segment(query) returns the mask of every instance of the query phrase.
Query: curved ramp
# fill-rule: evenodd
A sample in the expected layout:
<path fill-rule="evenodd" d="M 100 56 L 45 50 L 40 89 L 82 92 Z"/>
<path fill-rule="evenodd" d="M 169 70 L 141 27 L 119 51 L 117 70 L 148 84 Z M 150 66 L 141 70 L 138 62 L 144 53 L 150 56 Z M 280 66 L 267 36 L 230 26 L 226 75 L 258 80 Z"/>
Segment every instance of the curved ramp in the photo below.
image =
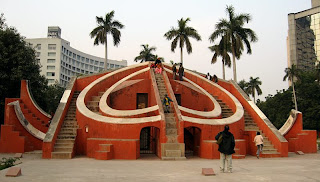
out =
<path fill-rule="evenodd" d="M 30 123 L 25 117 L 22 111 L 20 106 L 19 101 L 15 101 L 10 103 L 9 104 L 9 105 L 13 105 L 15 110 L 16 115 L 20 122 L 23 127 L 33 136 L 41 140 L 44 140 L 45 136 L 45 133 L 42 132 L 36 128 L 32 125 Z"/>

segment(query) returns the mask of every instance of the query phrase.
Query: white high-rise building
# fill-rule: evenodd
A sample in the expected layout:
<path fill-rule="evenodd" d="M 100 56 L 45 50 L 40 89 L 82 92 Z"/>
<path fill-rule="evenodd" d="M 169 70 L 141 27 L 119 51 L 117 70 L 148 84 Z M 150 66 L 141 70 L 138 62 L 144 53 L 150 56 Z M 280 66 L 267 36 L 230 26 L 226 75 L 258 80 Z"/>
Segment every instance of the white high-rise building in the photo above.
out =
<path fill-rule="evenodd" d="M 47 38 L 43 38 L 25 39 L 31 46 L 35 48 L 38 62 L 41 66 L 41 74 L 45 76 L 48 80 L 49 84 L 53 84 L 57 80 L 61 85 L 66 86 L 72 76 L 90 74 L 99 72 L 104 70 L 104 58 L 98 57 L 84 53 L 71 47 L 69 42 L 61 38 L 61 29 L 56 26 L 48 27 L 48 33 Z M 108 59 L 107 69 L 115 69 L 127 66 L 127 61 L 125 60 L 120 61 L 112 60 Z"/>

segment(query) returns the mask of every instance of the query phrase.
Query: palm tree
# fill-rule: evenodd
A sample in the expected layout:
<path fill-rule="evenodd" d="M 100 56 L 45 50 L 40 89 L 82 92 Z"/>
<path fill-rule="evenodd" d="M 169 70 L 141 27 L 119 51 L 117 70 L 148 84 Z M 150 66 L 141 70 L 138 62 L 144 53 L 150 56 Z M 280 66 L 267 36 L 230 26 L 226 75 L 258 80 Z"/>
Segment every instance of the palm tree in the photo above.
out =
<path fill-rule="evenodd" d="M 283 79 L 283 81 L 287 81 L 285 80 L 288 79 L 290 84 L 290 82 L 292 83 L 293 93 L 295 108 L 295 110 L 298 110 L 297 105 L 297 101 L 295 91 L 294 83 L 296 79 L 299 79 L 300 74 L 300 70 L 299 70 L 294 63 L 293 65 L 292 63 L 291 68 L 286 68 L 285 71 L 285 75 Z"/>
<path fill-rule="evenodd" d="M 225 38 L 226 37 L 222 37 L 222 38 L 219 44 L 217 45 L 210 46 L 209 48 L 214 54 L 211 61 L 211 64 L 215 64 L 217 61 L 217 57 L 220 56 L 222 57 L 222 62 L 223 78 L 225 81 L 225 65 L 228 65 L 226 66 L 231 67 L 231 60 L 229 55 L 228 52 L 231 52 L 231 48 L 230 45 Z"/>
<path fill-rule="evenodd" d="M 99 45 L 99 43 L 104 44 L 105 44 L 105 62 L 104 69 L 107 70 L 108 51 L 107 50 L 107 35 L 110 34 L 112 35 L 113 39 L 114 46 L 117 46 L 120 42 L 121 33 L 119 29 L 125 28 L 124 27 L 124 25 L 118 21 L 117 20 L 113 20 L 114 15 L 114 11 L 111 11 L 105 15 L 105 18 L 96 16 L 96 21 L 98 25 L 97 27 L 92 30 L 90 34 L 91 38 L 94 38 L 95 36 L 94 45 Z"/>
<path fill-rule="evenodd" d="M 153 55 L 152 52 L 156 50 L 156 47 L 149 47 L 149 45 L 147 44 L 142 44 L 144 45 L 140 45 L 144 48 L 140 51 L 139 56 L 135 57 L 134 61 L 137 62 L 139 60 L 141 60 L 140 63 L 147 61 L 154 61 L 155 57 L 154 53 Z"/>
<path fill-rule="evenodd" d="M 249 95 L 248 88 L 248 82 L 244 81 L 246 80 L 241 80 L 238 84 L 241 89 L 248 95 Z"/>
<path fill-rule="evenodd" d="M 190 42 L 189 37 L 196 39 L 197 41 L 201 40 L 201 37 L 200 36 L 194 28 L 190 27 L 187 26 L 187 22 L 191 20 L 188 18 L 184 20 L 182 17 L 179 21 L 178 19 L 178 28 L 173 28 L 173 27 L 166 33 L 164 35 L 167 39 L 168 40 L 173 40 L 171 44 L 171 50 L 173 53 L 175 49 L 177 46 L 179 40 L 179 44 L 181 55 L 181 62 L 183 65 L 183 48 L 186 43 L 186 47 L 188 54 L 192 53 L 192 46 Z"/>
<path fill-rule="evenodd" d="M 255 42 L 258 40 L 256 36 L 255 32 L 248 28 L 244 28 L 244 23 L 247 22 L 247 23 L 251 20 L 251 16 L 248 14 L 235 14 L 233 6 L 227 6 L 226 11 L 229 17 L 229 19 L 220 19 L 218 23 L 216 25 L 215 31 L 210 35 L 209 39 L 212 43 L 213 42 L 219 37 L 221 37 L 225 36 L 225 37 L 231 45 L 232 59 L 234 79 L 237 82 L 236 64 L 235 59 L 239 59 L 243 49 L 243 44 L 245 44 L 247 51 L 248 55 L 252 53 L 250 42 Z"/>
<path fill-rule="evenodd" d="M 257 91 L 257 94 L 260 95 L 262 94 L 262 91 L 260 87 L 258 86 L 262 84 L 262 83 L 259 79 L 259 77 L 253 78 L 254 77 L 250 77 L 250 80 L 249 80 L 247 88 L 248 92 L 249 93 L 253 96 L 254 100 L 254 104 L 255 102 L 255 91 Z"/>

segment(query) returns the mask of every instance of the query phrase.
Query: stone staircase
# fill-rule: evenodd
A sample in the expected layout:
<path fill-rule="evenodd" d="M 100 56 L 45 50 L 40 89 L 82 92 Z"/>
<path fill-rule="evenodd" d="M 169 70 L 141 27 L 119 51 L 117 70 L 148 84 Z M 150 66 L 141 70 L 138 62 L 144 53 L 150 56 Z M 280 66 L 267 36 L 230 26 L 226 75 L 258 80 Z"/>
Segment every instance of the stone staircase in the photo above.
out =
<path fill-rule="evenodd" d="M 48 121 L 44 121 L 39 118 L 33 113 L 30 111 L 28 107 L 24 104 L 22 100 L 19 101 L 19 102 L 21 110 L 27 120 L 35 127 L 41 131 L 45 133 L 47 132 L 48 128 Z"/>
<path fill-rule="evenodd" d="M 80 92 L 76 91 L 75 91 L 66 115 L 57 138 L 51 158 L 54 159 L 70 159 L 73 157 L 73 153 L 76 135 L 77 135 L 77 129 L 78 127 L 75 115 L 76 115 L 76 101 L 78 96 Z"/>
<path fill-rule="evenodd" d="M 94 96 L 92 96 L 90 101 L 88 101 L 87 105 L 88 109 L 95 113 L 102 115 L 101 114 L 99 111 L 99 103 L 102 96 L 105 92 L 98 92 L 98 95 Z M 108 88 L 105 89 L 105 90 L 106 91 Z"/>
<path fill-rule="evenodd" d="M 266 157 L 264 158 L 280 156 L 280 153 L 274 147 L 274 146 L 265 134 L 263 133 L 262 132 L 252 118 L 246 110 L 245 110 L 244 114 L 245 126 L 245 131 L 256 131 L 254 132 L 260 131 L 261 135 L 262 135 L 264 140 L 263 141 L 263 150 L 261 154 L 260 153 L 260 157 Z M 250 142 L 252 141 L 247 141 Z"/>
<path fill-rule="evenodd" d="M 218 97 L 211 94 L 216 100 L 219 104 L 221 108 L 222 114 L 221 112 L 222 118 L 227 118 L 233 115 L 232 109 L 225 103 L 220 99 Z"/>
<path fill-rule="evenodd" d="M 170 107 L 169 113 L 164 113 L 165 115 L 166 129 L 167 143 L 160 144 L 162 145 L 162 160 L 181 160 L 186 159 L 185 154 L 185 144 L 183 143 L 178 143 L 177 138 L 178 137 L 177 130 L 177 126 L 174 115 L 173 109 L 174 108 Z M 167 92 L 164 81 L 163 80 L 162 74 L 155 74 L 156 81 L 160 96 L 161 102 L 163 101 L 164 97 Z"/>

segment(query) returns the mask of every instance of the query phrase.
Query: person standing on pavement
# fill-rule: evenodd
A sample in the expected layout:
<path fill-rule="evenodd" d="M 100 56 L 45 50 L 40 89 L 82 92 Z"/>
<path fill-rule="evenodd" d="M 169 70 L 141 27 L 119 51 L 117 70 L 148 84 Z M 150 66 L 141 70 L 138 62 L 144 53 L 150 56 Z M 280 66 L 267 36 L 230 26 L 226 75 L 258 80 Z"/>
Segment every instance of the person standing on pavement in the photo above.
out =
<path fill-rule="evenodd" d="M 257 151 L 256 153 L 258 160 L 259 158 L 259 156 L 262 151 L 263 147 L 263 138 L 259 131 L 258 130 L 257 134 L 254 139 L 254 142 L 257 147 Z"/>
<path fill-rule="evenodd" d="M 220 142 L 219 146 L 218 150 L 220 153 L 220 172 L 224 172 L 225 170 L 225 163 L 227 163 L 227 171 L 231 173 L 232 173 L 232 154 L 236 152 L 234 150 L 235 144 L 235 140 L 233 135 L 230 131 L 229 133 L 229 127 L 227 124 L 224 128 L 224 131 L 219 132 L 215 137 L 216 140 Z M 220 137 L 220 135 L 222 137 L 222 141 Z M 219 140 L 220 138 L 220 141 Z"/>

